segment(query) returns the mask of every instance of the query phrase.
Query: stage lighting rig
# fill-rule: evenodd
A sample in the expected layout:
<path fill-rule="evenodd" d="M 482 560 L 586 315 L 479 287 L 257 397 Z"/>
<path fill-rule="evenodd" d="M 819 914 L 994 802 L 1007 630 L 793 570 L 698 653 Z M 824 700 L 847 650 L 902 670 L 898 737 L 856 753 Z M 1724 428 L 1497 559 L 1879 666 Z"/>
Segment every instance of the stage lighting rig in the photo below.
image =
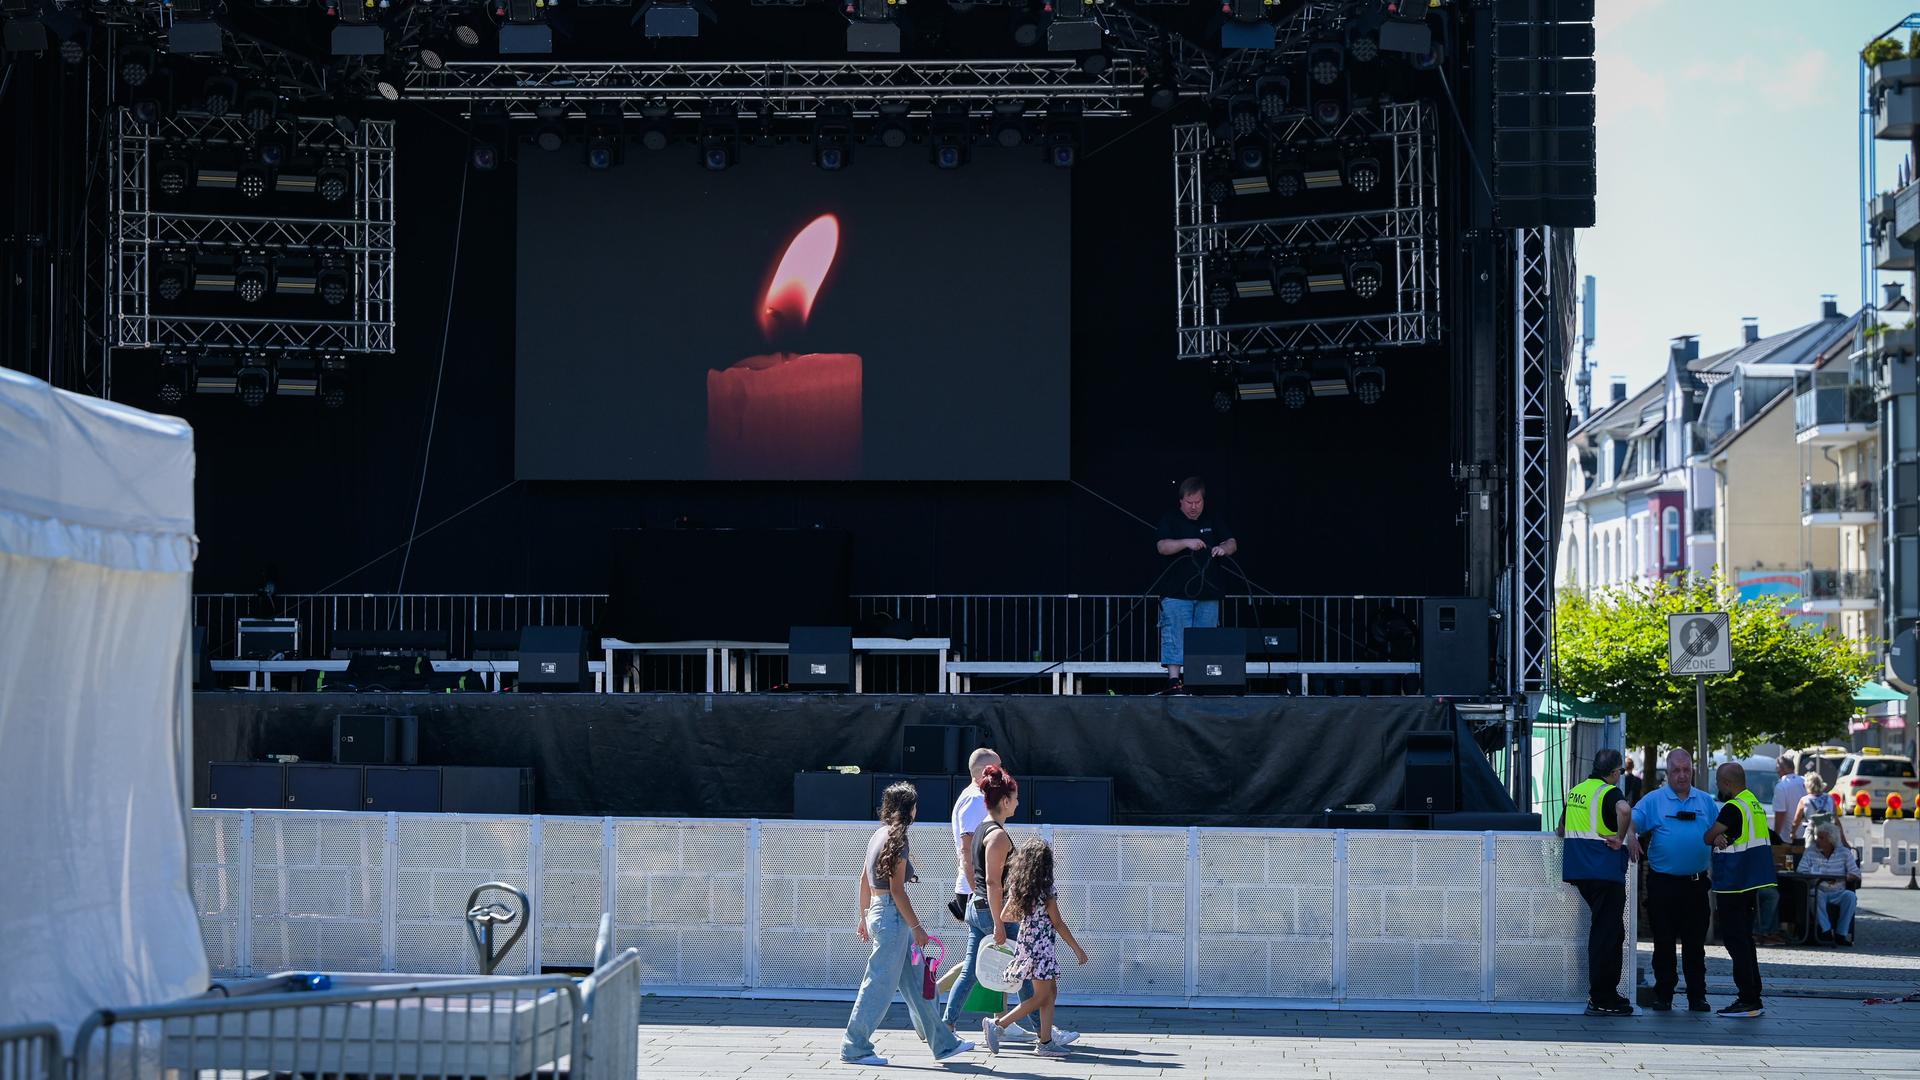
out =
<path fill-rule="evenodd" d="M 317 266 L 312 258 L 285 256 L 276 260 L 273 265 L 273 291 L 275 295 L 281 295 L 311 298 L 318 293 Z"/>
<path fill-rule="evenodd" d="M 1271 298 L 1274 294 L 1273 265 L 1263 258 L 1259 259 L 1235 262 L 1232 279 L 1234 297 L 1243 300 Z"/>
<path fill-rule="evenodd" d="M 351 288 L 351 280 L 346 268 L 344 256 L 337 254 L 322 256 L 320 268 L 316 276 L 316 288 L 321 301 L 328 306 L 342 306 L 348 301 Z"/>
<path fill-rule="evenodd" d="M 1232 193 L 1238 196 L 1267 195 L 1272 189 L 1268 166 L 1268 145 L 1263 135 L 1255 134 L 1239 138 L 1234 144 L 1231 184 Z"/>
<path fill-rule="evenodd" d="M 1362 405 L 1373 405 L 1378 403 L 1384 393 L 1384 370 L 1378 364 L 1377 357 L 1371 354 L 1360 354 L 1351 359 L 1348 371 L 1348 382 L 1354 395 Z"/>
<path fill-rule="evenodd" d="M 1054 166 L 1065 168 L 1075 165 L 1083 131 L 1083 118 L 1079 109 L 1070 104 L 1050 110 L 1043 124 L 1042 140 L 1047 149 L 1048 159 Z"/>
<path fill-rule="evenodd" d="M 1360 300 L 1373 300 L 1379 295 L 1385 284 L 1385 275 L 1382 265 L 1371 251 L 1362 251 L 1351 257 L 1347 267 L 1347 279 L 1349 287 Z"/>
<path fill-rule="evenodd" d="M 234 291 L 244 303 L 257 303 L 265 297 L 271 287 L 270 272 L 267 260 L 258 254 L 245 254 L 237 260 L 233 277 Z"/>
<path fill-rule="evenodd" d="M 155 185 L 162 194 L 171 197 L 180 196 L 192 183 L 192 170 L 187 160 L 175 151 L 164 151 L 155 164 Z"/>
<path fill-rule="evenodd" d="M 1379 189 L 1383 176 L 1380 159 L 1369 149 L 1363 146 L 1349 153 L 1345 165 L 1345 179 L 1348 186 L 1358 193 L 1369 194 Z"/>
<path fill-rule="evenodd" d="M 970 117 L 964 104 L 945 103 L 936 106 L 929 125 L 930 159 L 940 169 L 956 169 L 966 164 L 970 159 L 973 136 Z"/>
<path fill-rule="evenodd" d="M 993 105 L 989 133 L 994 142 L 1005 148 L 1017 147 L 1027 142 L 1030 137 L 1024 106 L 1021 102 L 998 102 Z"/>
<path fill-rule="evenodd" d="M 1349 25 L 1347 31 L 1347 42 L 1348 52 L 1355 61 L 1362 63 L 1370 63 L 1377 59 L 1381 50 L 1381 46 L 1373 28 L 1361 21 Z"/>
<path fill-rule="evenodd" d="M 911 130 L 908 120 L 910 110 L 907 104 L 895 102 L 883 102 L 879 106 L 873 137 L 884 147 L 894 149 L 904 147 L 911 139 Z"/>
<path fill-rule="evenodd" d="M 1307 274 L 1299 266 L 1287 265 L 1275 268 L 1274 295 L 1287 305 L 1295 305 L 1301 302 L 1309 291 Z"/>
<path fill-rule="evenodd" d="M 277 115 L 278 107 L 276 96 L 270 91 L 259 89 L 245 91 L 241 98 L 242 117 L 245 125 L 249 130 L 256 133 L 265 131 L 272 125 Z"/>
<path fill-rule="evenodd" d="M 617 105 L 609 108 L 597 108 L 588 117 L 583 159 L 588 168 L 597 171 L 609 170 L 623 162 L 625 141 L 622 118 Z"/>
<path fill-rule="evenodd" d="M 159 384 L 157 394 L 160 401 L 171 404 L 178 404 L 194 391 L 194 367 L 190 358 L 183 353 L 168 352 L 162 356 Z"/>
<path fill-rule="evenodd" d="M 264 358 L 248 357 L 234 376 L 232 392 L 238 396 L 243 405 L 256 408 L 262 405 L 273 389 L 273 372 Z"/>
<path fill-rule="evenodd" d="M 249 162 L 238 169 L 234 185 L 243 197 L 256 201 L 264 197 L 270 185 L 269 173 L 266 167 L 256 162 Z"/>
<path fill-rule="evenodd" d="M 275 367 L 274 393 L 279 396 L 312 397 L 319 395 L 320 375 L 318 362 L 310 356 L 291 353 L 286 353 L 280 357 Z"/>
<path fill-rule="evenodd" d="M 1258 78 L 1254 85 L 1254 95 L 1257 101 L 1259 118 L 1267 124 L 1277 124 L 1285 115 L 1291 99 L 1291 84 L 1284 74 L 1268 74 Z"/>
<path fill-rule="evenodd" d="M 850 158 L 852 139 L 852 105 L 845 103 L 822 103 L 816 110 L 810 138 L 816 167 L 826 171 L 836 171 L 845 167 Z"/>
<path fill-rule="evenodd" d="M 316 179 L 316 190 L 322 200 L 331 203 L 339 203 L 346 199 L 351 187 L 351 177 L 347 166 L 337 159 L 329 159 L 318 171 Z"/>
<path fill-rule="evenodd" d="M 851 53 L 873 53 L 896 54 L 901 51 L 901 30 L 896 18 L 896 10 L 900 0 L 845 0 L 842 10 L 848 20 L 846 39 L 847 51 Z"/>
<path fill-rule="evenodd" d="M 221 75 L 208 77 L 203 86 L 203 108 L 210 116 L 223 117 L 240 101 L 238 85 L 232 78 Z"/>
<path fill-rule="evenodd" d="M 1305 372 L 1296 367 L 1281 372 L 1278 377 L 1277 396 L 1288 409 L 1299 409 L 1304 407 L 1312 392 L 1311 381 Z"/>
<path fill-rule="evenodd" d="M 118 59 L 117 71 L 122 83 L 130 89 L 138 89 L 145 86 L 154 69 L 154 56 L 152 50 L 144 46 L 133 46 L 121 50 Z"/>
<path fill-rule="evenodd" d="M 724 171 L 736 162 L 739 129 L 737 109 L 732 103 L 712 102 L 707 105 L 700 120 L 699 140 L 703 166 L 710 171 Z"/>
<path fill-rule="evenodd" d="M 319 397 L 322 405 L 327 408 L 339 408 L 344 404 L 347 394 L 347 363 L 344 358 L 329 357 L 322 359 L 320 366 L 319 389 Z"/>
<path fill-rule="evenodd" d="M 537 107 L 535 111 L 537 120 L 534 142 L 542 151 L 557 152 L 565 144 L 565 108 L 558 104 L 548 104 Z"/>
<path fill-rule="evenodd" d="M 1248 370 L 1238 380 L 1236 386 L 1236 396 L 1242 401 L 1274 400 L 1277 396 L 1277 380 L 1273 369 L 1262 367 Z"/>
<path fill-rule="evenodd" d="M 162 253 L 159 269 L 156 274 L 156 294 L 159 299 L 169 302 L 178 301 L 190 287 L 193 270 L 186 254 L 178 250 L 168 250 Z"/>

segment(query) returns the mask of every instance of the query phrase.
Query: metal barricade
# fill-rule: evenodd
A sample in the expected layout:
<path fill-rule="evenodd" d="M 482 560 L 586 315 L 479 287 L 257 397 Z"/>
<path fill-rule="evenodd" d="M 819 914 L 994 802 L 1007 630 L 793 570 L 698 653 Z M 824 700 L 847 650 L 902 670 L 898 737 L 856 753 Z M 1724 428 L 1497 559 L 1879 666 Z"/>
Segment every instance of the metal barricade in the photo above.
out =
<path fill-rule="evenodd" d="M 61 1080 L 65 1075 L 65 1063 L 57 1030 L 48 1023 L 0 1027 L 0 1080 Z"/>

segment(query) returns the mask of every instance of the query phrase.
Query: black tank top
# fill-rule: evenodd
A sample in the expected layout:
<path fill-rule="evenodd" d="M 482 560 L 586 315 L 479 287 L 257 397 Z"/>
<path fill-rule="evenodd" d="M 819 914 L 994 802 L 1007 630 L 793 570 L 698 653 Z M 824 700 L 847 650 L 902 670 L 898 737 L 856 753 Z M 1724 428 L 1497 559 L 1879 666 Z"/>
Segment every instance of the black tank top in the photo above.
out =
<path fill-rule="evenodd" d="M 1005 833 L 1004 827 L 990 818 L 974 833 L 973 848 L 971 855 L 972 870 L 972 897 L 984 903 L 988 898 L 985 858 L 987 841 L 995 830 Z"/>

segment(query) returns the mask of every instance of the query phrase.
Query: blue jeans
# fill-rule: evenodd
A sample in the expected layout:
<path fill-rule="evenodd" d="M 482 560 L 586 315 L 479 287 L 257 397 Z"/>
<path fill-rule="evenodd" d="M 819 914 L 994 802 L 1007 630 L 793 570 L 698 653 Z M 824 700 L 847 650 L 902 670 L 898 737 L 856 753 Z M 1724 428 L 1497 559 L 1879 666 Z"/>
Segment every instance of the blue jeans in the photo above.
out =
<path fill-rule="evenodd" d="M 1167 665 L 1180 665 L 1184 663 L 1184 632 L 1188 627 L 1211 628 L 1220 626 L 1220 603 L 1216 600 L 1202 601 L 1162 598 L 1160 622 L 1161 638 L 1161 663 Z"/>
<path fill-rule="evenodd" d="M 853 1061 L 875 1053 L 871 1038 L 889 1008 L 896 992 L 904 996 L 913 1028 L 931 1047 L 936 1057 L 951 1051 L 960 1040 L 937 1019 L 934 1002 L 922 997 L 922 969 L 911 961 L 913 936 L 889 893 L 880 893 L 873 899 L 866 913 L 866 925 L 872 940 L 872 951 L 847 1026 L 841 1052 L 843 1060 Z"/>
<path fill-rule="evenodd" d="M 957 1027 L 967 998 L 978 981 L 975 974 L 978 952 L 981 942 L 991 937 L 992 925 L 990 914 L 985 908 L 969 904 L 967 947 L 960 972 L 941 1015 L 942 1022 L 949 1027 Z M 1013 1006 L 1031 995 L 1031 982 L 1025 982 L 1009 996 L 1008 1007 Z M 1017 937 L 1017 924 L 1007 923 L 1005 929 L 1009 940 Z"/>
<path fill-rule="evenodd" d="M 1779 895 L 1780 889 L 1759 889 L 1756 894 L 1756 916 L 1753 929 L 1758 936 L 1778 933 L 1780 929 L 1779 906 Z"/>
<path fill-rule="evenodd" d="M 1813 901 L 1817 929 L 1823 933 L 1836 934 L 1841 937 L 1851 937 L 1858 896 L 1854 892 L 1844 889 L 1829 891 L 1815 890 Z"/>

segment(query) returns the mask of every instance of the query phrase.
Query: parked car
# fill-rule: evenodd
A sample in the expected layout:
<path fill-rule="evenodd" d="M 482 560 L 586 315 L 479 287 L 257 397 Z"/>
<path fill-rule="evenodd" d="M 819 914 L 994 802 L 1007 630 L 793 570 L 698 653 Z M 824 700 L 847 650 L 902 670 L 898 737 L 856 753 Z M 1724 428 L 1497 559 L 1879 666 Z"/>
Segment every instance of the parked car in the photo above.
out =
<path fill-rule="evenodd" d="M 1797 752 L 1798 764 L 1797 772 L 1803 776 L 1818 772 L 1831 791 L 1839 775 L 1842 762 L 1849 756 L 1850 751 L 1843 747 L 1829 745 L 1808 748 Z"/>
<path fill-rule="evenodd" d="M 1914 763 L 1910 757 L 1864 752 L 1846 756 L 1840 764 L 1834 789 L 1842 795 L 1843 804 L 1849 812 L 1856 803 L 1860 792 L 1869 794 L 1872 817 L 1877 821 L 1884 816 L 1886 796 L 1897 792 L 1910 812 L 1920 794 L 1920 779 L 1916 775 Z"/>

